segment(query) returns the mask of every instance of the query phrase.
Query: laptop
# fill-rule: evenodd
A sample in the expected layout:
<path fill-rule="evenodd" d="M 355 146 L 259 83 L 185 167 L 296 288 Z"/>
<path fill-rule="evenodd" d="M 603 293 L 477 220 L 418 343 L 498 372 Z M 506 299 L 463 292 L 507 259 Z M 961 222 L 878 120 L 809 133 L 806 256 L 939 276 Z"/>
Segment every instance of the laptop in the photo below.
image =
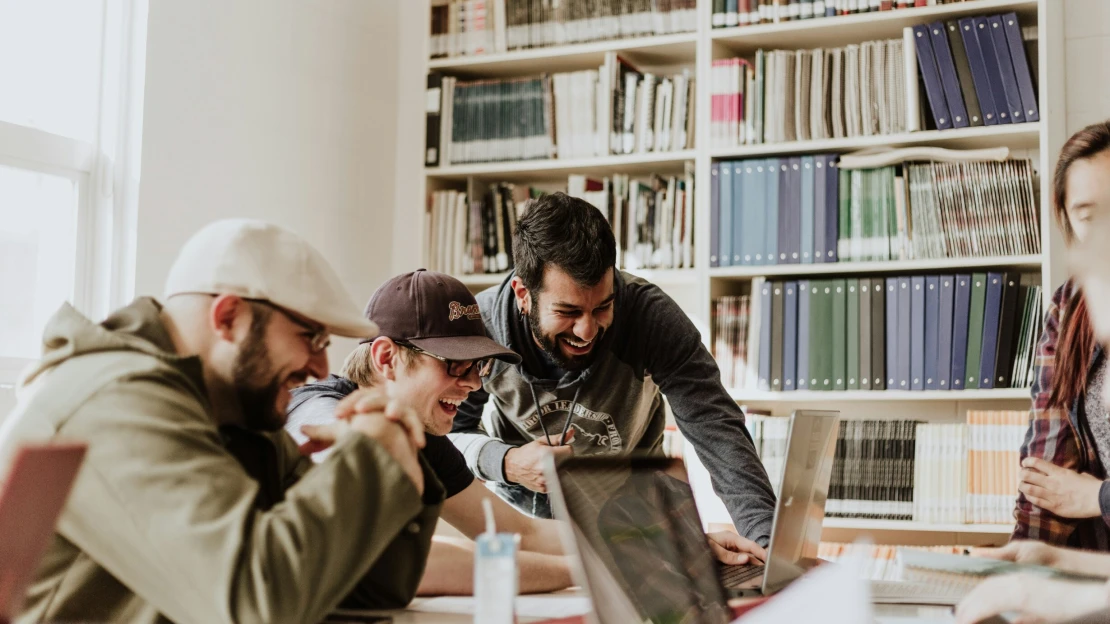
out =
<path fill-rule="evenodd" d="M 53 536 L 57 520 L 64 506 L 84 458 L 87 447 L 84 443 L 53 443 L 49 444 L 25 444 L 16 449 L 9 471 L 0 485 L 0 551 L 0 621 L 10 621 L 20 612 L 28 586 L 33 579 L 38 564 Z"/>
<path fill-rule="evenodd" d="M 648 457 L 573 457 L 557 465 L 548 464 L 549 493 L 556 518 L 570 521 L 562 523 L 566 550 L 578 554 L 575 579 L 593 598 L 597 621 L 606 624 L 670 621 L 724 623 L 733 619 L 726 599 L 736 595 L 768 595 L 784 587 L 815 565 L 839 426 L 838 411 L 799 410 L 790 417 L 786 461 L 774 517 L 766 564 L 737 567 L 720 566 L 709 548 L 682 459 Z"/>

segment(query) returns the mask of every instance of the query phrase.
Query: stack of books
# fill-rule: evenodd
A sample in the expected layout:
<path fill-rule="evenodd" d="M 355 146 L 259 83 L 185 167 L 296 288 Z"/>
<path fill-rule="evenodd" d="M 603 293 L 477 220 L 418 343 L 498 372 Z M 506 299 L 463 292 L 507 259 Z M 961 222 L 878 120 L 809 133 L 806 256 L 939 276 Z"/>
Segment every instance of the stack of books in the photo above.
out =
<path fill-rule="evenodd" d="M 738 266 L 1019 255 L 1040 253 L 1039 217 L 1034 189 L 1035 172 L 1029 160 L 993 162 L 908 163 L 872 169 L 838 169 L 834 153 L 811 156 L 721 161 L 712 165 L 710 266 Z"/>
<path fill-rule="evenodd" d="M 446 0 L 431 7 L 431 58 L 481 55 L 526 49 L 614 39 L 687 32 L 696 30 L 696 0 L 506 0 Z"/>
<path fill-rule="evenodd" d="M 841 420 L 826 510 L 826 517 L 845 517 L 896 520 L 913 520 L 913 512 L 915 473 L 915 422 L 902 420 Z"/>
<path fill-rule="evenodd" d="M 428 99 L 437 105 L 427 113 L 426 166 L 445 166 L 453 164 L 556 158 L 562 159 L 651 152 L 673 152 L 694 146 L 695 81 L 687 70 L 668 77 L 641 71 L 614 53 L 607 53 L 605 63 L 597 69 L 518 79 L 464 81 L 434 73 L 428 75 Z"/>
<path fill-rule="evenodd" d="M 713 0 L 712 27 L 720 28 L 822 18 L 856 14 L 949 4 L 974 0 Z"/>
<path fill-rule="evenodd" d="M 693 164 L 687 162 L 684 175 L 660 175 L 636 176 L 620 174 L 599 178 L 571 175 L 564 190 L 570 195 L 584 199 L 599 209 L 612 226 L 618 251 L 618 267 L 625 269 L 669 269 L 692 268 L 694 259 L 693 234 L 694 223 Z M 501 182 L 490 184 L 481 196 L 468 198 L 466 192 L 455 190 L 436 191 L 430 195 L 425 261 L 428 268 L 451 274 L 499 273 L 512 269 L 512 235 L 530 200 L 541 196 L 551 189 Z"/>
<path fill-rule="evenodd" d="M 770 282 L 761 277 L 753 280 L 750 298 L 716 304 L 714 352 L 722 368 L 723 382 L 736 389 L 784 391 L 896 390 L 913 391 L 1028 387 L 1032 381 L 1035 349 L 1041 329 L 1041 289 L 1034 276 L 1009 272 L 947 275 L 928 275 Z"/>

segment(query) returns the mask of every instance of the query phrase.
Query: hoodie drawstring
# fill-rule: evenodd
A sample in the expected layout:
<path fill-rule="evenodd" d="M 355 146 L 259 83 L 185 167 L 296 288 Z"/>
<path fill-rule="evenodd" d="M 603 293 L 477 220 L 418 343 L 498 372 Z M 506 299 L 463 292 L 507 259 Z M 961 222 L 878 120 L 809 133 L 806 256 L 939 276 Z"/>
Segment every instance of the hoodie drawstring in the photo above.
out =
<path fill-rule="evenodd" d="M 537 412 L 537 418 L 543 432 L 548 445 L 553 446 L 550 436 L 543 421 L 543 417 L 539 400 L 535 388 L 534 384 L 528 383 L 529 387 L 531 391 Z M 576 390 L 560 438 L 560 444 L 564 443 L 566 435 L 574 415 L 577 404 L 577 400 L 582 387 L 580 384 Z"/>

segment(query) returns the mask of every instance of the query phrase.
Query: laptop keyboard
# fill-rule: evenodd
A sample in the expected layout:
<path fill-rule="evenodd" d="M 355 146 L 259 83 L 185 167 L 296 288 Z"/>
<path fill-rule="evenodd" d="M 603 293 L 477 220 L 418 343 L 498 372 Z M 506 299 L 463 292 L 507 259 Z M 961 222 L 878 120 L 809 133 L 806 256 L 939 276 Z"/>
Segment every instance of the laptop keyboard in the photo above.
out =
<path fill-rule="evenodd" d="M 748 581 L 762 574 L 764 570 L 764 565 L 742 564 L 744 565 L 725 565 L 721 566 L 721 571 L 720 578 L 722 586 L 727 589 L 735 588 Z"/>

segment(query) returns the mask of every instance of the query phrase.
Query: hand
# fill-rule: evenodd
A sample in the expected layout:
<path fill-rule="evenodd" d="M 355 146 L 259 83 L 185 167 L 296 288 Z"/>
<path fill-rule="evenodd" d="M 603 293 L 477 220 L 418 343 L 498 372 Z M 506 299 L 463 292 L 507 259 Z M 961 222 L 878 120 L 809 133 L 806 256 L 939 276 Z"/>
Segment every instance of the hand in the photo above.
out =
<path fill-rule="evenodd" d="M 306 441 L 298 446 L 298 450 L 302 455 L 309 456 L 327 449 L 334 445 L 343 434 L 351 429 L 347 420 L 338 420 L 333 422 L 324 424 L 309 424 L 301 427 L 301 433 L 307 437 Z"/>
<path fill-rule="evenodd" d="M 1022 462 L 1019 490 L 1032 504 L 1065 518 L 1087 518 L 1101 516 L 1099 497 L 1102 481 L 1092 475 L 1075 471 L 1061 467 L 1039 458 L 1027 457 Z"/>
<path fill-rule="evenodd" d="M 417 449 L 423 448 L 426 442 L 423 425 L 419 418 L 414 411 L 396 401 L 390 400 L 383 390 L 373 388 L 358 390 L 344 398 L 336 407 L 335 415 L 338 420 L 349 421 L 358 414 L 380 414 L 402 426 L 406 431 Z"/>
<path fill-rule="evenodd" d="M 524 486 L 531 490 L 543 493 L 547 492 L 546 479 L 544 472 L 544 464 L 548 455 L 553 455 L 557 462 L 573 455 L 573 450 L 569 445 L 574 436 L 574 430 L 570 429 L 563 441 L 563 445 L 554 446 L 548 445 L 545 439 L 538 439 L 522 446 L 511 449 L 506 453 L 504 460 L 506 478 L 510 481 Z"/>
<path fill-rule="evenodd" d="M 991 577 L 980 583 L 958 604 L 956 611 L 957 624 L 973 624 L 989 617 L 1015 611 L 1020 617 L 1012 622 L 1032 624 L 1063 622 L 1106 606 L 1106 592 L 1104 584 L 1066 581 L 1027 574 L 1011 574 Z"/>
<path fill-rule="evenodd" d="M 973 548 L 970 553 L 972 556 L 989 558 L 1012 562 L 1033 564 L 1054 567 L 1058 567 L 1061 558 L 1060 554 L 1065 550 L 1039 541 L 1029 540 L 1015 540 L 1000 548 Z"/>
<path fill-rule="evenodd" d="M 753 563 L 762 563 L 766 561 L 767 555 L 766 550 L 754 542 L 731 531 L 726 531 L 707 533 L 710 547 L 717 559 L 722 563 L 728 565 L 733 565 Z"/>
<path fill-rule="evenodd" d="M 393 459 L 399 463 L 416 488 L 418 493 L 422 495 L 424 490 L 423 470 L 420 465 L 417 454 L 417 448 L 413 443 L 410 433 L 397 422 L 384 417 L 380 414 L 356 414 L 350 420 L 350 429 L 360 433 L 376 441 Z"/>

